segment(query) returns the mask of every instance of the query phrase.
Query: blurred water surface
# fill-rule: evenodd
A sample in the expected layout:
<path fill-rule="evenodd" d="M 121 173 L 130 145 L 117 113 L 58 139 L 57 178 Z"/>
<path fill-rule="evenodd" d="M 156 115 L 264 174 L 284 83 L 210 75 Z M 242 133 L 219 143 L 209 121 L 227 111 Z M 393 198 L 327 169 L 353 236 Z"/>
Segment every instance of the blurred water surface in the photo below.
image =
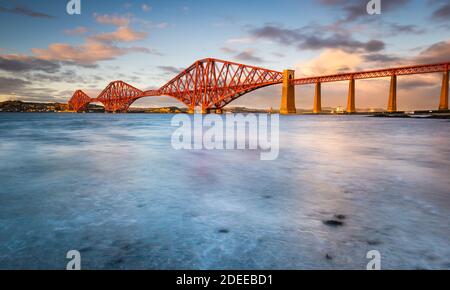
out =
<path fill-rule="evenodd" d="M 81 251 L 82 269 L 366 269 L 368 250 L 380 250 L 382 257 L 382 267 L 386 269 L 450 269 L 450 122 L 443 120 L 384 119 L 355 116 L 298 116 L 280 117 L 280 157 L 273 161 L 261 161 L 258 151 L 176 151 L 171 148 L 171 136 L 175 128 L 170 126 L 172 115 L 44 114 L 5 114 L 0 114 L 0 269 L 65 269 L 67 251 L 74 249 Z M 337 227 L 325 225 L 323 221 L 335 219 L 335 215 L 345 215 L 344 225 Z"/>

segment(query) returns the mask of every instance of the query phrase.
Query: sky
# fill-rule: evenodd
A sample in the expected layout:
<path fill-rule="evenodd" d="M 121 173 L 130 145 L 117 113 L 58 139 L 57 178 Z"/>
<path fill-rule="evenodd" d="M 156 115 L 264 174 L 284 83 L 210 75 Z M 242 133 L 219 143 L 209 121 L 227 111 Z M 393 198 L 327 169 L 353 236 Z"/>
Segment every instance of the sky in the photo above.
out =
<path fill-rule="evenodd" d="M 369 15 L 365 7 L 370 0 L 239 0 L 215 1 L 209 0 L 81 0 L 81 15 L 69 15 L 66 10 L 67 0 L 0 0 L 0 101 L 13 100 L 48 102 L 67 102 L 75 90 L 81 89 L 94 98 L 111 81 L 122 80 L 143 90 L 158 88 L 174 77 L 177 73 L 197 60 L 210 57 L 238 62 L 276 70 L 295 69 L 297 77 L 426 63 L 450 62 L 450 0 L 381 0 L 381 14 Z M 403 110 L 422 109 L 436 109 L 438 105 L 442 74 L 430 74 L 398 77 L 398 107 Z M 386 108 L 390 79 L 356 81 L 356 104 L 358 108 Z M 280 107 L 281 86 L 271 86 L 245 95 L 228 105 L 258 108 Z M 322 84 L 322 107 L 345 107 L 348 83 L 342 82 Z M 314 86 L 296 86 L 297 108 L 312 109 Z M 149 97 L 138 101 L 133 105 L 139 107 L 184 106 L 171 97 Z"/>

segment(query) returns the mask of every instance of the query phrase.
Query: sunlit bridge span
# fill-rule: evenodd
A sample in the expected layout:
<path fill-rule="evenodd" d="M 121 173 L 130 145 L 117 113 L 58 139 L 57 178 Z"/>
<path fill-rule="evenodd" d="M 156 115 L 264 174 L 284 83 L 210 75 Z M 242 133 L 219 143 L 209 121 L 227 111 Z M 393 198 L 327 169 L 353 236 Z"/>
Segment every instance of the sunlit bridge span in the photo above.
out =
<path fill-rule="evenodd" d="M 387 99 L 387 112 L 397 112 L 397 76 L 443 72 L 441 92 L 438 110 L 444 111 L 448 110 L 449 72 L 450 62 L 435 64 L 416 65 L 403 67 L 344 73 L 331 75 L 295 78 L 295 71 L 287 70 L 280 72 L 263 68 L 216 59 L 208 58 L 196 62 L 181 72 L 171 80 L 160 88 L 156 90 L 143 91 L 122 81 L 111 82 L 97 97 L 91 98 L 80 89 L 75 92 L 69 102 L 70 109 L 77 112 L 87 111 L 89 103 L 99 102 L 103 104 L 106 112 L 126 112 L 135 101 L 144 97 L 169 96 L 178 100 L 188 107 L 190 112 L 194 112 L 196 107 L 201 107 L 203 113 L 215 112 L 220 114 L 225 106 L 242 96 L 257 89 L 277 84 L 282 84 L 281 104 L 280 113 L 285 114 L 296 114 L 295 99 L 295 85 L 315 84 L 314 105 L 313 113 L 321 113 L 322 109 L 321 102 L 321 84 L 327 82 L 349 81 L 347 108 L 347 113 L 356 113 L 356 105 L 355 84 L 357 80 L 389 77 L 391 80 L 389 93 Z"/>

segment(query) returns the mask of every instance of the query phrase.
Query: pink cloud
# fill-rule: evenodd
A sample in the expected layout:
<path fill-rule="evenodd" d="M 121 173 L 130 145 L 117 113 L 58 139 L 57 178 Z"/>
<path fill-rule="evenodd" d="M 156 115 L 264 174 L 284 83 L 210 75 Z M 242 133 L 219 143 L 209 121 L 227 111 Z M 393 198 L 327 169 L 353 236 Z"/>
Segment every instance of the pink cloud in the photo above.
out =
<path fill-rule="evenodd" d="M 110 60 L 123 55 L 134 52 L 147 53 L 156 53 L 156 52 L 144 47 L 135 47 L 121 48 L 116 46 L 98 42 L 89 39 L 87 42 L 79 46 L 75 46 L 65 43 L 54 43 L 49 45 L 47 49 L 32 48 L 32 51 L 38 58 L 46 60 L 53 60 L 69 62 L 84 65 L 93 65 L 100 61 Z"/>
<path fill-rule="evenodd" d="M 81 35 L 85 34 L 88 30 L 86 27 L 80 26 L 73 29 L 68 29 L 64 30 L 64 33 L 68 35 Z"/>
<path fill-rule="evenodd" d="M 87 66 L 94 65 L 100 61 L 111 60 L 129 53 L 146 53 L 160 55 L 156 50 L 143 47 L 120 47 L 113 44 L 120 42 L 130 42 L 145 39 L 149 33 L 135 31 L 131 28 L 127 26 L 119 26 L 116 31 L 104 33 L 88 36 L 83 44 L 78 45 L 74 45 L 66 43 L 52 43 L 45 49 L 37 48 L 33 48 L 32 51 L 36 58 L 50 61 L 59 61 L 72 63 Z M 128 20 L 124 17 L 103 15 L 99 15 L 96 20 L 102 23 L 118 25 L 124 24 L 128 24 Z M 82 34 L 88 30 L 84 27 L 78 27 L 74 29 L 66 31 L 67 34 Z"/>
<path fill-rule="evenodd" d="M 116 31 L 108 33 L 102 33 L 95 36 L 92 38 L 98 41 L 107 42 L 113 42 L 117 41 L 124 42 L 131 42 L 139 40 L 141 40 L 147 37 L 148 33 L 144 32 L 138 32 L 128 27 L 119 27 Z"/>
<path fill-rule="evenodd" d="M 414 59 L 416 62 L 425 63 L 429 63 L 446 62 L 450 61 L 450 40 L 446 40 L 448 41 L 444 41 L 436 43 L 432 45 L 423 51 Z"/>
<path fill-rule="evenodd" d="M 128 25 L 130 21 L 128 16 L 111 15 L 105 14 L 102 15 L 94 14 L 95 17 L 97 22 L 101 24 L 106 24 L 120 26 L 126 26 Z"/>
<path fill-rule="evenodd" d="M 326 49 L 318 56 L 306 62 L 303 62 L 296 65 L 296 72 L 297 76 L 309 76 L 330 74 L 337 73 L 343 71 L 354 71 L 364 62 L 363 58 L 360 54 L 354 53 L 348 53 L 343 50 L 339 49 Z"/>

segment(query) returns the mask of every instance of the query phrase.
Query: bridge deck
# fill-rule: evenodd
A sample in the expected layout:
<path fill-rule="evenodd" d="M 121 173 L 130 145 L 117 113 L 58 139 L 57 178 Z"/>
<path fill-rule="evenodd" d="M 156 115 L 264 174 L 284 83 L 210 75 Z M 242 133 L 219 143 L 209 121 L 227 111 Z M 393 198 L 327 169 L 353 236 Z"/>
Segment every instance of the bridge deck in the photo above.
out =
<path fill-rule="evenodd" d="M 405 75 L 420 74 L 427 73 L 444 72 L 449 70 L 450 63 L 442 63 L 438 64 L 433 64 L 410 66 L 394 68 L 373 70 L 357 72 L 344 73 L 331 75 L 321 76 L 308 77 L 291 80 L 292 84 L 297 85 L 312 84 L 317 83 L 332 82 L 349 80 L 354 79 L 366 79 L 388 77 L 396 75 L 396 76 Z"/>

